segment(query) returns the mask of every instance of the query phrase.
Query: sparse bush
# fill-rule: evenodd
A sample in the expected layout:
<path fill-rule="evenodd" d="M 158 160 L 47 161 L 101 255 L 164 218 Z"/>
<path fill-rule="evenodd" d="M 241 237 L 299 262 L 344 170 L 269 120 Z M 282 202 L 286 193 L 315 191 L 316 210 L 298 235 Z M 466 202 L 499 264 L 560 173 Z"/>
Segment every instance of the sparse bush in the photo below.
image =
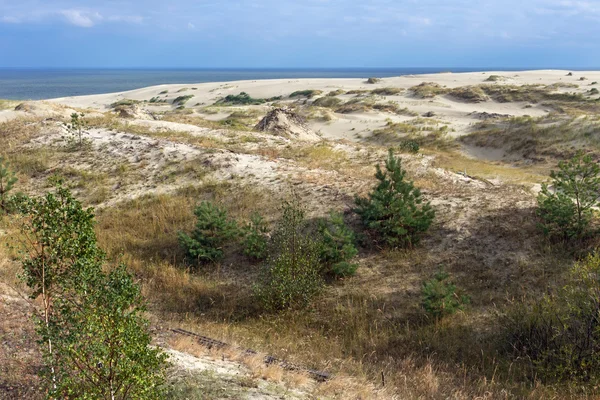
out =
<path fill-rule="evenodd" d="M 331 212 L 329 218 L 323 219 L 319 221 L 320 245 L 320 258 L 324 268 L 323 272 L 327 275 L 337 278 L 341 278 L 354 275 L 358 266 L 356 263 L 350 263 L 351 259 L 357 255 L 358 251 L 355 246 L 355 235 L 351 228 L 346 225 L 342 214 L 337 212 Z"/>
<path fill-rule="evenodd" d="M 497 75 L 490 75 L 485 81 L 491 82 L 495 82 L 500 81 L 504 79 L 504 77 Z"/>
<path fill-rule="evenodd" d="M 551 171 L 552 185 L 552 191 L 547 184 L 542 184 L 542 189 L 538 197 L 538 208 L 537 213 L 541 220 L 540 226 L 544 233 L 552 237 L 564 240 L 581 239 L 591 234 L 590 227 L 594 213 L 594 209 L 598 204 L 597 198 L 600 187 L 600 166 L 590 156 L 579 153 L 569 161 L 559 163 L 559 171 Z"/>
<path fill-rule="evenodd" d="M 252 260 L 263 260 L 266 258 L 268 251 L 268 235 L 269 229 L 267 224 L 259 213 L 253 213 L 250 219 L 250 223 L 244 228 L 244 254 Z"/>
<path fill-rule="evenodd" d="M 447 89 L 436 83 L 432 82 L 424 82 L 410 89 L 414 94 L 417 97 L 425 99 L 432 98 L 437 97 L 435 96 L 445 94 L 449 91 Z"/>
<path fill-rule="evenodd" d="M 131 106 L 137 104 L 141 103 L 140 102 L 139 100 L 127 99 L 123 99 L 121 100 L 120 100 L 111 104 L 110 106 L 111 108 L 115 108 L 121 106 Z"/>
<path fill-rule="evenodd" d="M 456 98 L 472 103 L 477 103 L 486 101 L 488 99 L 486 95 L 480 87 L 458 87 L 460 88 L 455 88 L 449 91 L 449 95 Z"/>
<path fill-rule="evenodd" d="M 339 105 L 342 101 L 339 99 L 335 97 L 331 97 L 325 96 L 327 97 L 322 97 L 317 99 L 313 102 L 313 106 L 325 107 L 329 108 L 333 108 Z"/>
<path fill-rule="evenodd" d="M 323 93 L 321 90 L 309 89 L 307 90 L 296 91 L 292 93 L 291 93 L 289 97 L 291 98 L 296 97 L 305 97 L 309 98 L 309 99 L 322 94 Z"/>
<path fill-rule="evenodd" d="M 459 310 L 463 309 L 465 305 L 469 303 L 469 298 L 465 295 L 460 293 L 455 284 L 450 281 L 448 273 L 440 270 L 429 280 L 424 282 L 421 290 L 422 302 L 422 306 L 429 316 L 433 317 L 436 321 L 445 316 L 453 314 Z"/>
<path fill-rule="evenodd" d="M 549 382 L 576 381 L 595 386 L 600 383 L 600 315 L 598 308 L 600 301 L 600 255 L 596 253 L 578 263 L 571 269 L 568 283 L 553 294 L 547 295 L 531 304 L 520 304 L 511 309 L 501 320 L 509 346 L 506 350 L 513 354 L 516 359 L 527 359 L 533 364 L 535 378 Z"/>
<path fill-rule="evenodd" d="M 11 201 L 9 196 L 9 192 L 13 189 L 14 185 L 17 181 L 17 179 L 14 172 L 10 170 L 8 164 L 3 157 L 0 156 L 0 212 L 8 212 L 11 207 L 10 205 Z"/>
<path fill-rule="evenodd" d="M 226 211 L 210 202 L 202 202 L 194 211 L 196 218 L 196 225 L 191 235 L 181 232 L 179 234 L 179 241 L 190 259 L 199 263 L 208 262 L 216 262 L 222 259 L 223 255 L 223 246 L 231 239 L 235 237 L 238 233 L 237 225 L 235 221 L 229 220 Z"/>
<path fill-rule="evenodd" d="M 168 92 L 168 90 L 164 90 L 160 92 L 159 94 L 163 95 L 161 94 L 167 94 Z"/>
<path fill-rule="evenodd" d="M 385 88 L 380 88 L 372 90 L 371 93 L 375 95 L 379 95 L 383 96 L 390 95 L 388 96 L 396 95 L 400 94 L 405 90 L 401 88 L 387 87 Z"/>
<path fill-rule="evenodd" d="M 259 282 L 255 287 L 255 294 L 266 310 L 275 311 L 292 308 L 299 308 L 306 307 L 321 288 L 322 282 L 320 275 L 319 251 L 318 246 L 306 231 L 305 213 L 296 198 L 291 201 L 284 201 L 283 206 L 283 215 L 274 232 L 270 246 L 270 253 L 269 258 L 263 266 Z"/>
<path fill-rule="evenodd" d="M 267 99 L 257 98 L 253 98 L 245 92 L 242 92 L 238 95 L 229 95 L 222 99 L 221 99 L 214 104 L 219 105 L 258 105 L 263 104 L 269 101 L 273 101 L 280 100 L 282 96 L 278 96 Z"/>
<path fill-rule="evenodd" d="M 590 89 L 588 93 L 591 95 L 596 95 L 600 94 L 600 92 L 597 88 L 594 88 Z"/>
<path fill-rule="evenodd" d="M 419 144 L 415 141 L 411 140 L 407 140 L 402 142 L 399 146 L 402 149 L 415 154 L 419 152 L 420 148 Z"/>
<path fill-rule="evenodd" d="M 193 95 L 182 95 L 184 96 L 179 96 L 174 99 L 172 103 L 174 105 L 182 106 L 189 100 L 193 97 L 195 96 Z"/>
<path fill-rule="evenodd" d="M 73 137 L 67 138 L 68 142 L 67 147 L 72 148 L 78 147 L 80 148 L 84 145 L 84 141 L 82 137 L 83 129 L 87 127 L 87 121 L 83 118 L 85 117 L 84 113 L 72 113 L 71 116 L 70 124 L 66 124 L 66 127 L 72 135 L 77 135 L 78 139 L 77 143 L 73 143 L 76 141 Z"/>
<path fill-rule="evenodd" d="M 406 171 L 402 169 L 400 158 L 395 158 L 390 148 L 384 171 L 377 164 L 375 176 L 379 182 L 367 198 L 355 197 L 356 206 L 355 210 L 362 220 L 366 227 L 377 232 L 386 244 L 392 247 L 411 246 L 418 243 L 422 233 L 426 232 L 433 221 L 435 212 L 431 207 L 429 202 L 423 203 L 420 190 L 414 187 L 413 182 L 405 180 Z"/>
<path fill-rule="evenodd" d="M 375 84 L 381 82 L 381 79 L 376 77 L 372 77 L 368 78 L 366 82 L 369 84 Z"/>
<path fill-rule="evenodd" d="M 327 96 L 332 97 L 339 96 L 337 95 L 342 95 L 346 93 L 347 92 L 342 89 L 338 89 L 334 91 L 330 91 L 327 95 Z"/>

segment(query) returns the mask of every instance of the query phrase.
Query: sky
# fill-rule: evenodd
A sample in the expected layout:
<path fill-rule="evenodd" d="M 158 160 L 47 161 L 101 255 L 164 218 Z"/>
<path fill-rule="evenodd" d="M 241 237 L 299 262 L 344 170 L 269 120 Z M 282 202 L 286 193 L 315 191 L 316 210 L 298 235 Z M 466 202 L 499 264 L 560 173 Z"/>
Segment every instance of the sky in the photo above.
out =
<path fill-rule="evenodd" d="M 581 1 L 561 0 L 207 0 L 0 0 L 0 67 L 119 67 L 232 68 L 267 68 L 411 67 L 600 68 L 600 0 Z"/>

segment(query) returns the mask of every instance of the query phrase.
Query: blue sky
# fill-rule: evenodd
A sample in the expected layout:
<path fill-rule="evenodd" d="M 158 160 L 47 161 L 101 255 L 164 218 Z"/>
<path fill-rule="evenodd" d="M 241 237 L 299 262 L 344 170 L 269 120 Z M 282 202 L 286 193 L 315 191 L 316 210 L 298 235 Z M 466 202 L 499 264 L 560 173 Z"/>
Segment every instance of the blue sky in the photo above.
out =
<path fill-rule="evenodd" d="M 0 0 L 0 67 L 273 67 L 510 67 L 521 68 L 564 67 L 572 68 L 600 67 L 600 1 L 542 0 L 294 0 L 42 0 Z"/>

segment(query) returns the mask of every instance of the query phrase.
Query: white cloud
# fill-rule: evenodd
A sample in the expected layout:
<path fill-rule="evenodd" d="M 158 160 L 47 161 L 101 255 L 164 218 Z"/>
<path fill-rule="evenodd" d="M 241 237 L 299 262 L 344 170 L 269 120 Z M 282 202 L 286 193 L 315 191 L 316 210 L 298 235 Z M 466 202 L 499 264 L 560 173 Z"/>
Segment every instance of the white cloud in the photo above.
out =
<path fill-rule="evenodd" d="M 6 23 L 17 24 L 21 23 L 21 20 L 19 18 L 12 16 L 3 16 L 0 20 L 1 22 Z"/>
<path fill-rule="evenodd" d="M 144 17 L 135 15 L 129 16 L 115 15 L 113 15 L 106 18 L 107 21 L 116 22 L 122 22 L 135 24 L 139 24 L 143 23 L 144 19 Z"/>
<path fill-rule="evenodd" d="M 88 28 L 95 25 L 95 20 L 103 19 L 101 15 L 97 13 L 90 13 L 83 11 L 72 9 L 59 11 L 65 17 L 68 22 L 76 26 Z"/>

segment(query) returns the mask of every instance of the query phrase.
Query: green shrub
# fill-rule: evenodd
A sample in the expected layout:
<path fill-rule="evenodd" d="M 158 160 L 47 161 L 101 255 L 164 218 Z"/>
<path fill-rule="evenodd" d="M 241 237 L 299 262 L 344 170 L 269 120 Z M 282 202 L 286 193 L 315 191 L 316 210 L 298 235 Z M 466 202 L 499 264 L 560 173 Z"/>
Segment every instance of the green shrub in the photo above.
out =
<path fill-rule="evenodd" d="M 254 290 L 257 297 L 267 311 L 276 311 L 285 309 L 306 307 L 320 290 L 322 286 L 322 281 L 320 275 L 319 251 L 318 246 L 311 238 L 306 229 L 305 213 L 299 204 L 297 199 L 282 204 L 283 215 L 274 232 L 270 246 L 269 258 L 262 268 L 260 279 Z"/>
<path fill-rule="evenodd" d="M 502 76 L 498 75 L 490 75 L 485 81 L 491 82 L 495 82 L 500 81 L 506 79 Z"/>
<path fill-rule="evenodd" d="M 217 262 L 223 258 L 223 247 L 227 242 L 238 234 L 237 223 L 228 219 L 227 212 L 219 207 L 210 202 L 202 202 L 199 206 L 195 208 L 194 213 L 197 219 L 195 228 L 190 236 L 182 232 L 179 233 L 179 240 L 187 255 L 191 259 L 199 263 L 208 262 Z"/>
<path fill-rule="evenodd" d="M 21 203 L 21 211 L 28 217 L 24 219 L 23 233 L 27 239 L 22 250 L 23 279 L 31 291 L 30 298 L 35 299 L 41 296 L 40 309 L 33 310 L 44 367 L 42 371 L 47 398 L 114 399 L 161 399 L 166 355 L 159 348 L 152 346 L 148 320 L 144 319 L 145 307 L 140 288 L 122 265 L 105 274 L 103 266 L 105 254 L 97 245 L 92 209 L 84 209 L 68 190 L 58 185 L 57 191 L 38 198 L 28 198 Z"/>
<path fill-rule="evenodd" d="M 139 100 L 127 99 L 123 99 L 121 100 L 120 100 L 111 104 L 110 106 L 111 108 L 115 108 L 121 106 L 129 106 L 137 104 L 141 103 L 140 102 Z"/>
<path fill-rule="evenodd" d="M 376 77 L 372 77 L 368 78 L 366 82 L 369 84 L 375 84 L 381 82 L 381 79 Z"/>
<path fill-rule="evenodd" d="M 600 188 L 600 166 L 588 155 L 584 156 L 581 152 L 568 161 L 559 163 L 559 170 L 551 172 L 553 190 L 551 191 L 547 184 L 542 184 L 542 189 L 538 197 L 538 208 L 537 213 L 541 220 L 540 226 L 544 233 L 551 237 L 564 240 L 581 239 L 591 234 L 591 223 L 598 203 L 597 199 Z"/>
<path fill-rule="evenodd" d="M 193 97 L 195 96 L 193 95 L 182 95 L 184 96 L 179 96 L 174 99 L 172 104 L 175 105 L 182 106 L 189 100 Z"/>
<path fill-rule="evenodd" d="M 261 215 L 257 213 L 253 213 L 251 216 L 250 223 L 244 228 L 244 240 L 243 244 L 244 248 L 244 254 L 252 260 L 264 260 L 268 253 L 268 235 L 269 229 L 267 224 L 264 220 Z"/>
<path fill-rule="evenodd" d="M 420 146 L 418 142 L 411 140 L 407 140 L 402 142 L 399 146 L 402 149 L 415 154 L 419 152 L 420 148 Z"/>
<path fill-rule="evenodd" d="M 347 94 L 345 93 L 347 92 L 342 89 L 338 89 L 334 91 L 330 91 L 327 95 L 327 96 L 334 97 L 340 95 Z"/>
<path fill-rule="evenodd" d="M 332 108 L 337 107 L 342 101 L 338 98 L 325 96 L 327 97 L 322 97 L 315 100 L 312 105 L 321 107 L 325 107 Z"/>
<path fill-rule="evenodd" d="M 319 221 L 320 245 L 320 259 L 323 266 L 323 273 L 336 278 L 341 278 L 354 275 L 358 266 L 356 263 L 352 263 L 349 261 L 359 253 L 355 246 L 355 235 L 351 228 L 346 225 L 342 214 L 337 212 L 331 211 L 329 218 L 323 219 Z"/>
<path fill-rule="evenodd" d="M 17 181 L 17 179 L 14 172 L 10 170 L 7 162 L 0 155 L 0 212 L 8 212 L 10 207 L 9 204 L 11 203 L 9 195 L 9 192 L 13 189 L 14 185 Z"/>
<path fill-rule="evenodd" d="M 459 310 L 463 310 L 465 304 L 468 304 L 469 300 L 467 296 L 459 294 L 457 288 L 449 279 L 449 275 L 441 269 L 429 280 L 423 283 L 421 291 L 422 301 L 422 306 L 429 315 L 437 320 L 445 316 L 450 315 Z"/>
<path fill-rule="evenodd" d="M 400 159 L 395 157 L 391 148 L 385 165 L 386 171 L 382 171 L 379 165 L 376 166 L 376 177 L 379 182 L 367 198 L 355 197 L 356 206 L 355 211 L 361 218 L 366 227 L 377 232 L 386 244 L 392 247 L 405 246 L 411 246 L 418 243 L 420 237 L 429 227 L 433 221 L 436 212 L 431 207 L 429 202 L 423 203 L 420 190 L 414 187 L 413 182 L 405 180 L 406 171 L 402 169 Z"/>
<path fill-rule="evenodd" d="M 501 320 L 508 344 L 507 349 L 517 360 L 521 359 L 530 360 L 534 369 L 533 374 L 535 378 L 550 382 L 571 381 L 585 382 L 586 385 L 595 386 L 600 383 L 600 315 L 599 311 L 600 297 L 600 254 L 594 254 L 572 267 L 567 284 L 552 294 L 547 295 L 531 304 L 520 304 L 509 310 Z"/>
<path fill-rule="evenodd" d="M 371 91 L 372 94 L 384 96 L 387 95 L 391 96 L 393 95 L 397 95 L 403 92 L 405 90 L 401 88 L 387 87 L 385 88 L 381 88 L 375 89 Z"/>
<path fill-rule="evenodd" d="M 597 88 L 593 88 L 589 90 L 589 94 L 592 95 L 596 95 L 600 94 L 600 92 Z"/>
<path fill-rule="evenodd" d="M 267 99 L 259 98 L 253 98 L 245 92 L 242 92 L 238 95 L 229 95 L 224 98 L 219 100 L 214 104 L 221 105 L 258 105 L 263 104 L 269 101 L 273 101 L 280 100 L 282 96 L 278 96 Z"/>
<path fill-rule="evenodd" d="M 291 98 L 296 97 L 303 97 L 312 98 L 323 93 L 321 90 L 309 89 L 307 90 L 296 91 L 292 93 L 291 93 L 289 97 Z"/>

